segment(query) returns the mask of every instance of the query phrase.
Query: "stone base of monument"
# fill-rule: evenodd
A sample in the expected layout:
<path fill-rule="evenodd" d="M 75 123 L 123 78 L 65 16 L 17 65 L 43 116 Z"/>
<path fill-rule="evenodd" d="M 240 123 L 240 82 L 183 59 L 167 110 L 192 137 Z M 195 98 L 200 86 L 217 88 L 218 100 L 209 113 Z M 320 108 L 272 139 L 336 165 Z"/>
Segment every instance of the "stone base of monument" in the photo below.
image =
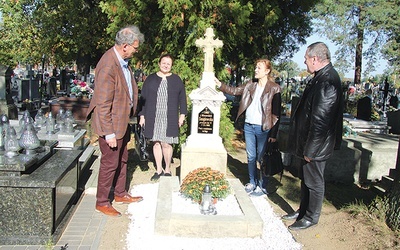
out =
<path fill-rule="evenodd" d="M 58 99 L 49 103 L 51 111 L 53 114 L 57 114 L 60 108 L 62 108 L 65 110 L 71 110 L 76 121 L 85 121 L 86 119 L 86 114 L 90 104 L 91 99 L 85 98 L 63 97 L 59 97 Z"/>
<path fill-rule="evenodd" d="M 343 138 L 340 149 L 334 151 L 332 157 L 328 160 L 324 175 L 326 182 L 335 182 L 351 184 L 354 183 L 361 184 L 379 180 L 384 176 L 389 174 L 390 170 L 396 166 L 397 152 L 399 141 L 399 135 L 394 135 L 378 134 L 359 132 L 358 134 Z M 295 157 L 292 156 L 287 164 L 294 168 L 295 172 L 292 173 L 298 177 L 299 164 Z"/>
<path fill-rule="evenodd" d="M 194 147 L 190 145 L 186 144 L 182 145 L 181 152 L 180 180 L 183 181 L 187 174 L 196 169 L 202 167 L 210 167 L 215 170 L 217 170 L 226 175 L 227 157 L 227 152 L 221 143 L 221 147 L 216 147 L 211 140 L 209 147 Z"/>
<path fill-rule="evenodd" d="M 9 119 L 17 119 L 18 117 L 18 110 L 16 106 L 17 105 L 12 104 L 8 104 L 1 100 L 0 101 L 0 114 L 6 114 Z"/>
<path fill-rule="evenodd" d="M 172 205 L 173 193 L 178 192 L 180 187 L 178 177 L 164 177 L 160 178 L 155 219 L 155 234 L 162 235 L 173 235 L 179 237 L 195 237 L 212 238 L 235 237 L 261 237 L 263 228 L 263 221 L 249 197 L 244 190 L 243 186 L 238 179 L 228 179 L 238 203 L 242 211 L 242 215 L 201 215 L 199 209 L 199 214 L 181 214 L 173 213 Z"/>

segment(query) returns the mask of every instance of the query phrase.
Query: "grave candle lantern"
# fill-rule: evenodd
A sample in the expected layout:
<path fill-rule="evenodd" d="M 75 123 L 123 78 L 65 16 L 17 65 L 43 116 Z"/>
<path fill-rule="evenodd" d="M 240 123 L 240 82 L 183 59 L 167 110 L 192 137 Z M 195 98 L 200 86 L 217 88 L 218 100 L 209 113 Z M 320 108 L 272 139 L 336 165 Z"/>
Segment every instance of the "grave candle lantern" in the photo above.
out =
<path fill-rule="evenodd" d="M 53 117 L 51 112 L 49 112 L 48 117 L 46 121 L 46 130 L 47 134 L 49 134 L 50 135 L 55 133 L 55 121 Z"/>
<path fill-rule="evenodd" d="M 26 126 L 26 128 L 23 132 L 19 141 L 20 146 L 25 149 L 27 155 L 34 154 L 36 153 L 36 150 L 34 150 L 40 146 L 40 141 L 32 124 L 30 123 L 29 122 Z"/>
<path fill-rule="evenodd" d="M 12 157 L 19 155 L 19 153 L 18 151 L 22 148 L 20 148 L 16 133 L 15 129 L 11 126 L 7 128 L 5 139 L 5 154 L 6 156 L 11 158 Z"/>
<path fill-rule="evenodd" d="M 206 215 L 209 214 L 216 214 L 215 208 L 212 202 L 212 197 L 211 190 L 209 185 L 205 185 L 204 190 L 203 188 L 202 200 L 200 206 L 200 211 L 201 213 Z"/>

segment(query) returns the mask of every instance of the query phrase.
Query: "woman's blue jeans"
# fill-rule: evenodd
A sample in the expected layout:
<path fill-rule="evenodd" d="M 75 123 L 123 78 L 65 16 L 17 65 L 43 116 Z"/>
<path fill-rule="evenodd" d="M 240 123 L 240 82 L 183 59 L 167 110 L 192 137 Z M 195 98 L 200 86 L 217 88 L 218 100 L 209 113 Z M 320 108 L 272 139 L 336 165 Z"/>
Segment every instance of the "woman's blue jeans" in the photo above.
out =
<path fill-rule="evenodd" d="M 261 162 L 262 156 L 265 151 L 265 146 L 268 139 L 268 134 L 269 130 L 262 131 L 262 126 L 253 124 L 245 123 L 244 128 L 245 139 L 248 164 L 249 179 L 249 183 L 253 184 L 256 188 L 257 185 L 263 188 L 265 188 L 268 179 L 264 178 L 258 177 L 257 171 L 257 167 L 256 162 Z"/>

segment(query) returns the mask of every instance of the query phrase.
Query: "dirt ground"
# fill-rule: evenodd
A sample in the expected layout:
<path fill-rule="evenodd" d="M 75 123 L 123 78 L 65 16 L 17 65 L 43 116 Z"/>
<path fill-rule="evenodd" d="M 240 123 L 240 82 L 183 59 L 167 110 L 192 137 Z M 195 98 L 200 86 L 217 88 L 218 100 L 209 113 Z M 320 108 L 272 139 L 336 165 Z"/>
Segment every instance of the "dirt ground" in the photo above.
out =
<path fill-rule="evenodd" d="M 325 199 L 322 210 L 322 214 L 318 225 L 302 231 L 292 231 L 293 236 L 297 241 L 303 245 L 303 249 L 378 249 L 400 249 L 400 239 L 383 224 L 373 224 L 364 216 L 358 216 L 352 215 L 340 209 L 347 204 L 357 200 L 370 199 L 376 196 L 371 191 L 359 188 L 355 185 L 351 186 L 345 186 L 338 184 L 327 184 Z M 300 184 L 299 179 L 292 175 L 289 171 L 285 171 L 280 185 L 277 177 L 270 180 L 271 189 L 279 187 L 276 192 L 267 196 L 277 215 L 283 215 L 298 208 Z M 106 224 L 99 249 L 109 250 L 110 249 L 126 249 L 125 242 L 125 238 L 130 220 L 126 213 L 128 205 L 115 205 L 115 208 L 121 212 L 124 216 L 117 218 L 109 218 Z M 130 149 L 129 178 L 130 186 L 140 184 L 150 183 L 150 179 L 155 170 L 152 162 L 140 162 L 134 152 L 134 149 Z M 228 176 L 237 178 L 245 183 L 247 176 L 246 156 L 242 142 L 236 142 L 237 153 L 228 153 Z M 174 159 L 173 167 L 179 167 L 179 159 Z M 293 222 L 284 222 L 288 226 Z"/>

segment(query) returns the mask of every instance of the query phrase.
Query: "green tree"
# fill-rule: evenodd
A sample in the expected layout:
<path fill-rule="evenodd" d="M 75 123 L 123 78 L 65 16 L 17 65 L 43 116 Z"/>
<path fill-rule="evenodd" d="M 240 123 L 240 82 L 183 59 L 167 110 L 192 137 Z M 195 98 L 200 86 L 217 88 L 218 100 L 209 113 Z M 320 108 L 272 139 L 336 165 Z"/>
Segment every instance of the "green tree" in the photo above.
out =
<path fill-rule="evenodd" d="M 137 0 L 133 1 L 115 0 L 108 0 L 101 3 L 102 10 L 108 15 L 109 20 L 113 20 L 106 30 L 113 35 L 119 28 L 127 24 L 137 24 L 145 35 L 146 43 L 140 47 L 141 53 L 138 58 L 142 63 L 145 72 L 149 73 L 157 70 L 157 60 L 160 55 L 165 52 L 171 53 L 175 58 L 173 70 L 181 76 L 186 84 L 187 93 L 198 87 L 203 69 L 203 52 L 195 46 L 196 39 L 203 37 L 207 27 L 213 27 L 216 37 L 224 42 L 224 46 L 216 51 L 214 67 L 217 76 L 226 82 L 233 81 L 239 84 L 243 77 L 251 76 L 254 70 L 254 61 L 258 58 L 266 56 L 272 60 L 281 56 L 292 55 L 303 44 L 311 32 L 309 11 L 314 5 L 316 1 L 270 1 L 264 0 L 260 1 L 218 0 L 166 0 L 162 1 L 150 0 Z M 227 72 L 225 65 L 229 65 L 232 70 L 230 76 Z M 225 145 L 230 142 L 229 137 L 223 137 Z M 220 124 L 228 124 L 222 120 Z M 231 131 L 228 127 L 223 131 Z M 229 119 L 225 116 L 220 116 L 224 119 Z"/>
<path fill-rule="evenodd" d="M 153 71 L 156 67 L 156 59 L 162 52 L 167 51 L 176 56 L 177 61 L 182 61 L 181 66 L 188 69 L 186 75 L 181 73 L 186 80 L 193 81 L 196 88 L 202 69 L 202 51 L 195 47 L 195 40 L 203 36 L 207 27 L 213 27 L 217 38 L 224 42 L 223 49 L 217 50 L 215 65 L 217 76 L 225 72 L 225 65 L 229 64 L 238 79 L 252 72 L 255 59 L 266 56 L 272 60 L 280 56 L 292 54 L 305 42 L 305 38 L 311 33 L 310 18 L 307 14 L 316 1 L 248 1 L 244 2 L 236 0 L 230 1 L 222 0 L 188 1 L 190 0 L 140 1 L 109 0 L 102 3 L 102 8 L 112 22 L 107 29 L 110 33 L 115 33 L 119 28 L 127 23 L 133 23 L 139 25 L 146 38 L 146 45 L 140 49 L 144 52 L 141 58 L 147 71 Z M 175 66 L 175 70 L 180 70 Z"/>
<path fill-rule="evenodd" d="M 386 53 L 390 53 L 390 49 L 384 45 L 388 40 L 388 34 L 391 34 L 393 25 L 388 19 L 398 20 L 399 6 L 398 1 L 392 1 L 380 0 L 376 1 L 362 0 L 346 1 L 348 0 L 324 0 L 317 5 L 312 14 L 316 19 L 315 25 L 317 32 L 334 42 L 338 47 L 335 66 L 342 72 L 348 72 L 351 64 L 354 63 L 355 74 L 354 75 L 354 81 L 356 84 L 361 82 L 362 63 L 364 58 L 366 61 L 366 70 L 364 71 L 366 75 L 375 70 L 376 63 L 381 56 Z M 367 43 L 370 46 L 366 47 Z"/>
<path fill-rule="evenodd" d="M 397 78 L 400 73 L 400 56 L 399 52 L 400 48 L 400 16 L 399 18 L 400 13 L 399 1 L 389 1 L 394 3 L 393 8 L 388 11 L 385 10 L 386 14 L 385 13 L 386 19 L 385 17 L 383 24 L 386 28 L 387 43 L 383 47 L 383 52 L 385 56 L 389 63 L 392 67 L 394 75 L 397 74 Z"/>
<path fill-rule="evenodd" d="M 276 66 L 275 64 L 275 68 L 278 72 L 282 72 L 285 71 L 285 77 L 288 78 L 292 78 L 300 74 L 300 69 L 297 63 L 291 60 L 288 61 L 280 61 Z"/>
<path fill-rule="evenodd" d="M 47 63 L 57 65 L 65 65 L 77 63 L 79 73 L 85 74 L 89 72 L 90 66 L 95 66 L 100 57 L 106 48 L 112 44 L 113 40 L 104 31 L 109 22 L 106 15 L 102 13 L 99 7 L 100 0 L 73 0 L 69 1 L 57 0 L 4 0 L 3 4 L 0 8 L 3 18 L 1 23 L 0 36 L 1 36 L 0 43 L 3 49 L 0 55 L 0 62 L 4 64 L 14 64 L 18 62 L 36 64 L 40 62 L 43 54 L 45 54 L 47 59 Z"/>
<path fill-rule="evenodd" d="M 95 66 L 106 49 L 113 44 L 113 39 L 104 32 L 109 22 L 106 15 L 102 12 L 99 6 L 101 0 L 72 0 L 68 1 L 60 0 L 43 0 L 37 3 L 36 19 L 40 22 L 41 31 L 47 35 L 41 41 L 42 46 L 46 49 L 46 53 L 50 55 L 53 63 L 59 65 L 74 63 L 78 64 L 78 73 L 85 74 L 89 73 L 90 66 Z"/>
<path fill-rule="evenodd" d="M 217 38 L 224 42 L 223 48 L 216 51 L 215 62 L 215 71 L 217 76 L 229 82 L 235 75 L 235 81 L 239 84 L 244 77 L 251 77 L 254 70 L 254 61 L 260 57 L 267 57 L 272 60 L 281 57 L 290 57 L 303 44 L 311 32 L 311 17 L 307 14 L 318 1 L 307 0 L 299 1 L 263 0 L 259 1 L 221 0 L 134 0 L 130 1 L 118 0 L 4 0 L 0 10 L 3 14 L 3 18 L 0 43 L 6 45 L 10 54 L 4 53 L 0 54 L 0 61 L 25 61 L 30 58 L 37 63 L 40 61 L 42 54 L 46 54 L 50 63 L 58 65 L 76 62 L 80 72 L 87 72 L 88 65 L 94 66 L 105 49 L 112 46 L 115 34 L 120 28 L 128 24 L 137 24 L 145 35 L 146 42 L 140 48 L 141 53 L 132 61 L 132 65 L 140 65 L 146 73 L 154 72 L 157 68 L 157 60 L 162 53 L 168 52 L 175 56 L 174 71 L 182 77 L 186 84 L 188 93 L 198 87 L 203 69 L 203 52 L 195 46 L 195 40 L 204 36 L 207 27 L 213 27 Z M 227 64 L 233 69 L 231 76 L 225 70 Z M 26 54 L 20 53 L 21 49 Z"/>
<path fill-rule="evenodd" d="M 277 65 L 273 65 L 276 70 L 276 77 L 279 77 L 275 80 L 279 81 L 280 84 L 282 88 L 282 102 L 289 103 L 291 100 L 291 93 L 293 89 L 293 84 L 290 84 L 292 78 L 294 78 L 299 75 L 300 71 L 299 67 L 297 63 L 291 60 L 287 60 L 283 59 L 284 60 L 279 60 Z"/>
<path fill-rule="evenodd" d="M 32 1 L 28 0 L 4 0 L 0 6 L 0 11 L 2 14 L 2 18 L 0 24 L 0 64 L 11 66 L 15 66 L 18 62 L 34 64 L 39 63 L 42 56 L 42 52 L 35 42 L 43 38 L 42 35 L 35 22 L 34 15 L 35 8 Z"/>

